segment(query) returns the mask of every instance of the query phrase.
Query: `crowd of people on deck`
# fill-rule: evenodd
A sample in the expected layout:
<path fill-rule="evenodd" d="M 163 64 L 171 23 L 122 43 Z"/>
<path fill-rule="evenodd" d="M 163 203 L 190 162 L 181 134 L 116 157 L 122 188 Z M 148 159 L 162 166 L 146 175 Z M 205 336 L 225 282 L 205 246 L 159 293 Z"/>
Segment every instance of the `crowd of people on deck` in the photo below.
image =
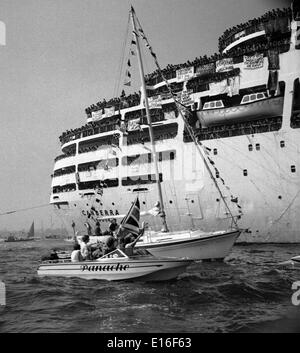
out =
<path fill-rule="evenodd" d="M 238 34 L 241 32 L 245 31 L 249 34 L 264 29 L 264 24 L 271 20 L 279 18 L 287 17 L 291 19 L 292 15 L 292 11 L 291 8 L 280 9 L 278 8 L 273 10 L 266 13 L 258 18 L 251 19 L 248 22 L 242 23 L 231 28 L 226 30 L 223 34 L 219 39 L 219 50 L 221 51 L 229 44 L 233 41 L 232 38 L 233 36 Z"/>
<path fill-rule="evenodd" d="M 68 166 L 70 167 L 66 167 L 61 169 L 55 170 L 53 176 L 56 177 L 68 174 L 70 174 L 74 173 L 76 168 L 74 167 L 76 166 Z"/>
<path fill-rule="evenodd" d="M 65 151 L 64 154 L 62 154 L 58 156 L 55 158 L 55 162 L 62 159 L 72 156 L 74 156 L 76 151 L 75 149 L 72 149 Z"/>
<path fill-rule="evenodd" d="M 141 93 L 139 92 L 135 92 L 131 94 L 127 95 L 126 95 L 124 90 L 123 90 L 120 97 L 116 97 L 111 99 L 107 101 L 104 98 L 103 100 L 91 105 L 91 106 L 85 109 L 85 111 L 88 117 L 92 117 L 92 112 L 96 112 L 100 110 L 102 110 L 103 115 L 105 112 L 105 108 L 112 107 L 116 108 L 115 109 L 115 110 L 119 110 L 125 108 L 127 108 L 141 104 L 140 103 Z"/>
<path fill-rule="evenodd" d="M 67 185 L 59 186 L 54 186 L 53 189 L 53 194 L 58 193 L 67 192 L 76 191 L 76 184 L 65 184 Z"/>
<path fill-rule="evenodd" d="M 184 63 L 174 65 L 169 63 L 162 71 L 163 75 L 168 79 L 176 78 L 176 72 L 178 69 L 187 68 L 192 66 L 197 67 L 213 63 L 221 59 L 231 57 L 239 57 L 256 52 L 265 52 L 269 49 L 275 49 L 279 51 L 283 50 L 290 45 L 290 38 L 282 38 L 268 42 L 264 41 L 257 41 L 253 43 L 235 47 L 226 53 L 220 53 L 227 46 L 226 41 L 231 40 L 232 36 L 241 32 L 245 29 L 256 31 L 260 25 L 263 28 L 267 22 L 274 19 L 287 18 L 291 18 L 292 12 L 290 8 L 285 9 L 278 9 L 270 11 L 258 18 L 252 19 L 245 23 L 235 26 L 230 29 L 226 30 L 219 40 L 219 46 L 220 52 L 209 56 L 205 55 L 197 57 L 192 61 L 188 61 Z M 105 114 L 105 108 L 114 107 L 116 112 L 124 108 L 140 105 L 141 92 L 126 95 L 124 89 L 120 97 L 113 98 L 107 101 L 104 99 L 92 105 L 85 110 L 88 117 L 91 117 L 93 112 L 101 110 Z M 106 125 L 101 120 L 91 122 L 79 128 L 67 130 L 59 138 L 62 144 L 85 136 L 89 136 L 103 131 L 110 131 L 116 128 L 115 124 Z M 146 84 L 152 86 L 162 81 L 159 69 L 145 76 Z M 98 146 L 84 148 L 85 151 L 96 150 Z M 158 93 L 156 90 L 151 93 L 150 96 Z M 68 155 L 63 155 L 56 158 L 63 158 Z M 140 112 L 135 112 L 138 119 Z M 118 113 L 114 118 L 120 114 Z"/>
<path fill-rule="evenodd" d="M 59 139 L 62 145 L 72 140 L 74 140 L 78 139 L 82 137 L 91 136 L 98 133 L 112 131 L 118 128 L 117 123 L 120 117 L 119 115 L 114 115 L 116 116 L 110 118 L 108 122 L 106 118 L 104 122 L 104 120 L 94 121 L 90 122 L 78 128 L 68 130 L 62 133 L 62 134 L 59 138 Z"/>
<path fill-rule="evenodd" d="M 174 65 L 169 63 L 162 71 L 162 72 L 166 79 L 171 79 L 176 77 L 176 70 L 193 66 L 199 66 L 208 64 L 227 57 L 249 53 L 247 52 L 252 51 L 266 50 L 270 48 L 265 45 L 262 47 L 258 46 L 254 48 L 245 48 L 242 53 L 236 52 L 234 48 L 230 53 L 222 53 L 222 50 L 226 47 L 225 42 L 229 38 L 238 33 L 249 27 L 253 28 L 254 33 L 258 28 L 253 27 L 259 25 L 263 26 L 263 24 L 273 19 L 287 17 L 291 18 L 291 8 L 285 9 L 278 9 L 268 12 L 264 15 L 260 17 L 234 27 L 228 30 L 226 30 L 219 40 L 219 53 L 216 53 L 210 56 L 204 55 L 196 58 L 192 61 L 188 61 L 184 63 Z M 157 70 L 145 76 L 146 84 L 150 85 L 154 85 L 162 81 L 162 78 L 160 74 L 159 70 Z M 278 41 L 280 42 L 273 43 L 273 46 L 276 46 L 289 43 Z"/>

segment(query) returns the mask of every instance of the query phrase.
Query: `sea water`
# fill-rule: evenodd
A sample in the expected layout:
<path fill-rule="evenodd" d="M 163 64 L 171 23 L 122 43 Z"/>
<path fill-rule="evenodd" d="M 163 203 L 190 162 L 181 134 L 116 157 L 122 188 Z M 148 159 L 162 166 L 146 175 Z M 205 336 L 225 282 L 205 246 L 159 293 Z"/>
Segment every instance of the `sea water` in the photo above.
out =
<path fill-rule="evenodd" d="M 37 268 L 41 258 L 51 248 L 71 250 L 72 244 L 57 240 L 41 240 L 27 243 L 0 243 L 0 280 L 5 286 L 5 305 L 0 305 L 0 332 L 97 332 L 101 333 L 156 332 L 164 333 L 189 332 L 300 332 L 300 308 L 292 298 L 294 292 L 292 284 L 300 280 L 300 270 L 291 270 L 279 268 L 276 264 L 300 253 L 300 245 L 269 245 L 265 244 L 235 245 L 231 253 L 223 263 L 216 262 L 194 263 L 178 279 L 166 282 L 146 283 L 132 281 L 128 282 L 111 282 L 70 278 L 38 278 Z"/>

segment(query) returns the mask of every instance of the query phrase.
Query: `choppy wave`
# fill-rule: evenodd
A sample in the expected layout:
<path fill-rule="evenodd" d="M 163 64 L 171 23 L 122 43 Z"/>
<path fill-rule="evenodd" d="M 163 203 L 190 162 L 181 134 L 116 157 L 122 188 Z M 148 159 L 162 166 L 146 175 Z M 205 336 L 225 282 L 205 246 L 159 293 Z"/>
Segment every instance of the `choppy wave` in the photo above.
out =
<path fill-rule="evenodd" d="M 300 332 L 299 308 L 291 304 L 292 283 L 300 279 L 300 271 L 291 271 L 277 268 L 276 264 L 300 253 L 300 246 L 264 245 L 235 246 L 225 263 L 194 263 L 177 280 L 162 283 L 108 282 L 93 280 L 53 278 L 37 278 L 36 271 L 39 260 L 47 248 L 47 242 L 40 241 L 29 247 L 6 244 L 0 247 L 0 279 L 5 282 L 7 291 L 6 307 L 0 307 L 0 332 L 269 332 L 277 332 L 281 329 L 287 332 Z M 56 247 L 71 248 L 70 244 L 64 245 L 58 242 Z"/>

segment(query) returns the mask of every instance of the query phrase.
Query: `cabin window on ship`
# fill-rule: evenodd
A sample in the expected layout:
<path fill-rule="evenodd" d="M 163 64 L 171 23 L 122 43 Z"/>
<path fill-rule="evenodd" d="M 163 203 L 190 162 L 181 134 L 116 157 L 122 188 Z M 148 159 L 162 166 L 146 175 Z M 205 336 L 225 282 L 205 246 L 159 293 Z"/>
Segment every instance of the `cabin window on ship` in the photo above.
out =
<path fill-rule="evenodd" d="M 248 145 L 248 150 L 251 151 L 253 151 L 253 145 L 251 144 Z"/>
<path fill-rule="evenodd" d="M 78 189 L 81 190 L 90 189 L 107 188 L 114 187 L 118 187 L 119 183 L 119 180 L 116 178 L 112 179 L 98 180 L 84 182 L 80 182 L 78 185 Z"/>
<path fill-rule="evenodd" d="M 246 176 L 248 175 L 247 169 L 244 169 L 243 171 L 243 175 Z"/>
<path fill-rule="evenodd" d="M 291 172 L 294 173 L 296 172 L 296 168 L 295 165 L 292 165 L 291 168 Z"/>
<path fill-rule="evenodd" d="M 70 183 L 72 184 L 67 184 L 60 186 L 61 185 L 57 186 L 54 186 L 53 189 L 53 194 L 67 192 L 76 191 L 76 184 L 74 183 Z"/>
<path fill-rule="evenodd" d="M 281 148 L 285 147 L 285 141 L 281 140 L 283 141 L 280 141 L 280 146 Z"/>
<path fill-rule="evenodd" d="M 257 151 L 261 150 L 260 149 L 260 144 L 258 142 L 255 146 Z"/>
<path fill-rule="evenodd" d="M 294 80 L 293 99 L 292 107 L 291 120 L 291 127 L 294 128 L 300 128 L 300 85 L 299 78 L 295 79 L 297 80 Z"/>
<path fill-rule="evenodd" d="M 122 179 L 122 184 L 123 186 L 136 185 L 146 184 L 155 183 L 156 181 L 156 175 L 154 174 L 148 174 L 144 175 L 139 175 L 127 177 Z M 159 173 L 159 178 L 162 183 L 163 179 L 162 173 Z"/>
<path fill-rule="evenodd" d="M 129 156 L 123 157 L 122 160 L 122 165 L 133 165 L 151 163 L 153 162 L 153 158 L 151 153 L 147 153 L 149 154 L 140 154 Z M 175 159 L 176 151 L 172 150 L 173 151 L 167 151 L 159 152 L 158 155 L 158 159 L 160 162 L 164 161 L 173 160 Z"/>

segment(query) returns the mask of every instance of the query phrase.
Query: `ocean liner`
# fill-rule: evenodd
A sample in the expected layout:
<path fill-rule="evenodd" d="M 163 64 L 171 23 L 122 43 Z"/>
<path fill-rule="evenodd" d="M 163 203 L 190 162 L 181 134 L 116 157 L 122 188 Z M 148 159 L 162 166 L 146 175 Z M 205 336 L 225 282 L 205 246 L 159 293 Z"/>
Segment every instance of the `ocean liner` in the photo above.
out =
<path fill-rule="evenodd" d="M 205 55 L 183 64 L 169 65 L 145 76 L 156 147 L 159 158 L 159 178 L 163 187 L 163 195 L 170 231 L 201 228 L 205 231 L 225 229 L 231 221 L 233 213 L 244 232 L 238 240 L 252 242 L 300 242 L 300 218 L 298 214 L 300 203 L 299 157 L 300 147 L 300 7 L 294 2 L 290 8 L 270 11 L 260 17 L 226 30 L 219 40 L 219 52 L 209 57 Z M 125 214 L 129 205 L 138 194 L 145 220 L 150 219 L 152 230 L 160 230 L 161 224 L 160 219 L 149 212 L 157 202 L 156 179 L 145 110 L 143 93 L 127 94 L 123 91 L 120 97 L 104 100 L 86 108 L 87 122 L 84 126 L 64 132 L 60 137 L 62 152 L 55 160 L 50 201 L 72 235 L 75 230 L 80 234 L 92 229 L 98 219 L 105 229 L 110 218 L 120 218 Z M 138 32 L 157 64 L 157 57 L 140 25 Z M 134 55 L 135 40 L 131 40 L 129 55 Z M 204 150 L 205 159 L 199 156 L 197 144 Z M 223 195 L 223 199 L 215 186 L 216 181 Z M 181 120 L 181 107 L 186 118 Z M 230 204 L 232 212 L 228 212 L 226 204 Z M 130 80 L 130 73 L 127 69 L 126 76 Z M 128 57 L 128 70 L 131 65 Z"/>

